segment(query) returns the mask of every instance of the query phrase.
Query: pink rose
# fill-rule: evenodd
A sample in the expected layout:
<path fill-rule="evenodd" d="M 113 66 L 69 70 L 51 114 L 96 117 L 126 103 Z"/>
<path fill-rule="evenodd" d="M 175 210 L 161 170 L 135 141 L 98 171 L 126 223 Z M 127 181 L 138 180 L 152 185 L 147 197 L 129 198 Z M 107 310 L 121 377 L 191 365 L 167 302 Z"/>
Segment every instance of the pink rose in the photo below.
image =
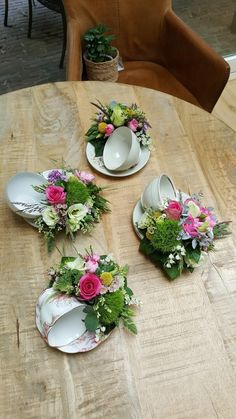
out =
<path fill-rule="evenodd" d="M 100 293 L 101 287 L 101 283 L 99 277 L 92 273 L 86 273 L 80 278 L 79 285 L 80 297 L 84 300 L 90 300 Z"/>
<path fill-rule="evenodd" d="M 61 204 L 65 203 L 66 197 L 66 192 L 65 192 L 63 187 L 57 186 L 48 186 L 45 190 L 45 192 L 47 199 L 50 204 Z"/>
<path fill-rule="evenodd" d="M 94 273 L 98 267 L 98 263 L 100 259 L 100 256 L 96 254 L 91 255 L 93 256 L 87 256 L 84 258 L 86 262 L 85 265 L 86 270 L 89 272 Z"/>
<path fill-rule="evenodd" d="M 105 131 L 105 136 L 107 136 L 107 137 L 111 135 L 114 130 L 114 126 L 111 124 L 107 124 Z"/>
<path fill-rule="evenodd" d="M 83 171 L 77 171 L 76 169 L 75 173 L 78 178 L 85 184 L 88 184 L 92 182 L 95 178 L 95 176 L 87 172 Z"/>
<path fill-rule="evenodd" d="M 168 206 L 165 210 L 165 212 L 168 218 L 174 220 L 179 220 L 181 215 L 182 215 L 182 207 L 180 203 L 174 200 L 170 200 Z"/>
<path fill-rule="evenodd" d="M 128 127 L 134 132 L 137 130 L 139 122 L 135 119 L 133 119 L 128 122 Z"/>
<path fill-rule="evenodd" d="M 193 237 L 197 237 L 199 233 L 198 228 L 201 224 L 197 218 L 194 218 L 190 216 L 188 217 L 187 217 L 185 221 L 184 221 L 182 225 L 183 229 L 189 236 L 193 238 Z"/>

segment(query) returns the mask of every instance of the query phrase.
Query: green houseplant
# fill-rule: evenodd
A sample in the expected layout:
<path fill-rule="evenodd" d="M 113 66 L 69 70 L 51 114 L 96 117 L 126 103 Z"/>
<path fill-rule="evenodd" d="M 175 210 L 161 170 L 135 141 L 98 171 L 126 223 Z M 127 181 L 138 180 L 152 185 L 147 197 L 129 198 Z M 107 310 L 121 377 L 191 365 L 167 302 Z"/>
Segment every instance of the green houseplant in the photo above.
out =
<path fill-rule="evenodd" d="M 114 40 L 115 36 L 107 34 L 108 28 L 104 25 L 100 24 L 95 27 L 91 28 L 84 34 L 83 38 L 85 45 L 84 61 L 86 66 L 87 76 L 89 80 L 112 81 L 116 81 L 118 77 L 118 64 L 119 54 L 117 49 L 110 44 Z"/>

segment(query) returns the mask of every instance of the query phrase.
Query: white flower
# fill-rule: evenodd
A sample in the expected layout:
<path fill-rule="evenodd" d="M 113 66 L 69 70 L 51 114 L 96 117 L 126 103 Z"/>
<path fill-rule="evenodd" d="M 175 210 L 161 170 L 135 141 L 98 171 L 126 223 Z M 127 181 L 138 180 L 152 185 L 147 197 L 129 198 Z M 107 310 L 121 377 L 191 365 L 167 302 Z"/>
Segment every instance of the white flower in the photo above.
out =
<path fill-rule="evenodd" d="M 194 203 L 193 201 L 190 201 L 187 203 L 189 214 L 192 215 L 193 218 L 195 218 L 199 216 L 200 216 L 201 212 L 199 206 Z"/>
<path fill-rule="evenodd" d="M 174 259 L 174 255 L 173 254 L 169 254 L 169 259 Z"/>
<path fill-rule="evenodd" d="M 71 269 L 75 269 L 76 270 L 81 271 L 85 270 L 85 263 L 84 259 L 80 258 L 82 257 L 77 257 L 74 261 L 70 261 L 65 264 L 65 266 Z"/>
<path fill-rule="evenodd" d="M 75 222 L 78 223 L 85 217 L 88 212 L 88 208 L 84 205 L 79 203 L 80 204 L 75 204 L 71 205 L 67 211 L 67 214 L 70 220 L 75 223 Z"/>
<path fill-rule="evenodd" d="M 150 219 L 149 214 L 148 212 L 145 212 L 142 216 L 138 223 L 138 227 L 142 229 L 146 228 L 148 227 L 150 223 Z"/>
<path fill-rule="evenodd" d="M 43 221 L 50 227 L 52 227 L 56 225 L 59 220 L 59 217 L 57 213 L 53 207 L 49 206 L 43 210 L 42 215 Z"/>
<path fill-rule="evenodd" d="M 110 253 L 106 256 L 105 261 L 106 262 L 108 262 L 109 264 L 109 262 L 114 260 L 113 256 L 114 255 Z"/>
<path fill-rule="evenodd" d="M 89 197 L 86 202 L 86 207 L 91 208 L 93 207 L 94 203 L 93 199 L 90 197 Z"/>

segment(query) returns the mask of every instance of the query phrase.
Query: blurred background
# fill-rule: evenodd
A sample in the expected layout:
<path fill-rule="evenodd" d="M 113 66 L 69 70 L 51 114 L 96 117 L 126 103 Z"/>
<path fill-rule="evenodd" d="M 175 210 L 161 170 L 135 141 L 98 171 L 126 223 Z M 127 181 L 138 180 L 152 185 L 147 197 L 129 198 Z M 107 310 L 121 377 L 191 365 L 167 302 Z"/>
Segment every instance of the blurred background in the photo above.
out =
<path fill-rule="evenodd" d="M 31 39 L 27 38 L 28 24 L 28 0 L 9 0 L 8 27 L 4 27 L 5 0 L 0 0 L 0 94 L 30 86 L 49 82 L 65 80 L 65 62 L 63 70 L 59 66 L 61 57 L 63 37 L 62 18 L 61 14 L 51 10 L 35 0 L 33 4 L 33 18 Z M 176 14 L 216 50 L 221 55 L 225 57 L 236 54 L 236 0 L 231 0 L 173 0 L 173 8 Z"/>

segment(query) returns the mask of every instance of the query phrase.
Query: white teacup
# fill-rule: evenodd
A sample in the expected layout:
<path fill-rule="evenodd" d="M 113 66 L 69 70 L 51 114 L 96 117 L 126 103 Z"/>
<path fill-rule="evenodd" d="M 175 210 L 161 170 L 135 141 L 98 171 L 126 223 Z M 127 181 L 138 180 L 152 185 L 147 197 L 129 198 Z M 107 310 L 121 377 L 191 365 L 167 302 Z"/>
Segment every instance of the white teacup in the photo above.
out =
<path fill-rule="evenodd" d="M 144 209 L 151 207 L 155 210 L 162 209 L 166 199 L 177 200 L 177 191 L 175 187 L 173 182 L 170 177 L 162 173 L 160 176 L 153 179 L 146 187 L 143 192 L 141 196 L 141 204 Z"/>
<path fill-rule="evenodd" d="M 105 145 L 103 155 L 103 159 L 105 167 L 109 170 L 114 171 L 123 171 L 128 169 L 132 167 L 138 163 L 140 156 L 141 150 L 140 145 L 134 132 L 130 128 L 122 126 L 116 129 L 113 133 L 108 139 Z"/>
<path fill-rule="evenodd" d="M 40 204 L 44 197 L 44 194 L 35 191 L 32 186 L 39 186 L 45 184 L 45 178 L 39 174 L 35 173 L 27 172 L 23 172 L 17 174 L 11 178 L 7 183 L 5 193 L 7 202 L 10 208 L 16 213 L 24 218 L 32 219 L 40 215 L 40 212 L 37 210 L 30 210 L 25 208 L 24 204 L 36 205 L 40 205 Z"/>
<path fill-rule="evenodd" d="M 83 311 L 86 306 L 85 304 L 77 300 L 76 297 L 56 292 L 53 288 L 47 288 L 39 297 L 36 308 L 36 324 L 38 329 L 42 336 L 51 347 L 59 347 L 68 345 L 80 337 L 85 333 L 86 329 L 85 325 L 83 321 L 86 315 Z"/>

